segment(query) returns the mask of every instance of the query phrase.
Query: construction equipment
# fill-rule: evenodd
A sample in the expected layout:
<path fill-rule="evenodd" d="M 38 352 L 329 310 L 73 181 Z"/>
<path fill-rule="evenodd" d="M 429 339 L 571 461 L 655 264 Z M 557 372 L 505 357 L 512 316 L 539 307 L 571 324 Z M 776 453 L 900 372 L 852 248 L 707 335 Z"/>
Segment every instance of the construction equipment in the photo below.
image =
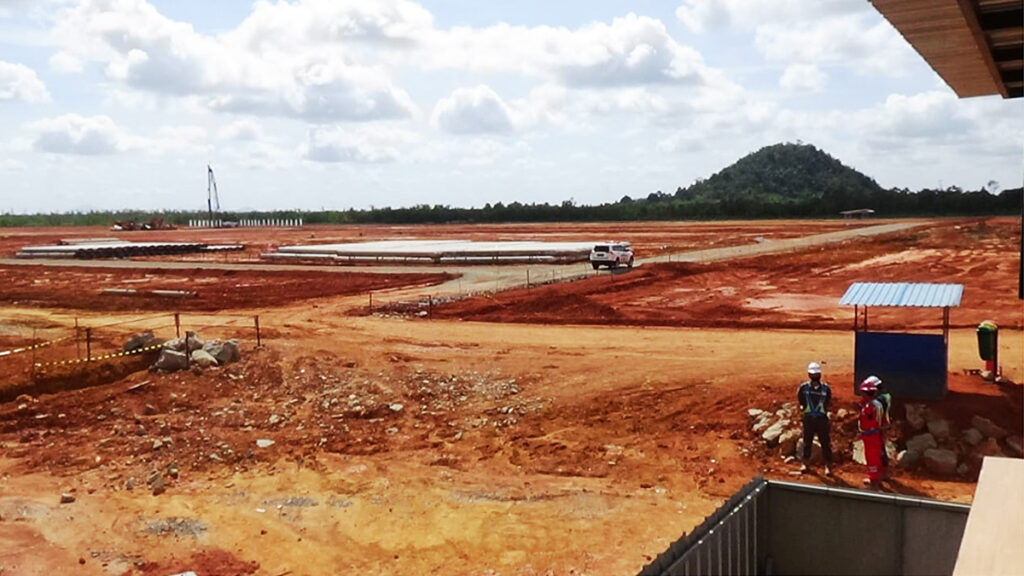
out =
<path fill-rule="evenodd" d="M 217 191 L 217 185 L 212 167 L 208 163 L 208 206 L 209 218 L 211 222 L 215 221 L 214 214 L 214 205 L 216 205 L 216 209 L 219 213 L 220 208 L 219 199 Z"/>
<path fill-rule="evenodd" d="M 157 230 L 171 230 L 176 228 L 169 223 L 165 222 L 164 217 L 156 217 L 147 222 L 137 222 L 134 220 L 116 221 L 111 225 L 110 230 L 115 231 Z"/>

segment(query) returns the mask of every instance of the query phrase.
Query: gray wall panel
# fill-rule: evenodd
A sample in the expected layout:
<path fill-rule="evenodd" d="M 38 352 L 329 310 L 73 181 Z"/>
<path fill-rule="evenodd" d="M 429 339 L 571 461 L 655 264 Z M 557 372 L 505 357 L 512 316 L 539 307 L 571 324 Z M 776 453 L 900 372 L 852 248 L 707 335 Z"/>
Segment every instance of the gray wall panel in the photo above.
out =
<path fill-rule="evenodd" d="M 967 515 L 961 511 L 940 510 L 908 507 L 903 510 L 905 535 L 903 550 L 903 574 L 907 576 L 948 575 L 952 573 L 967 521 Z"/>
<path fill-rule="evenodd" d="M 899 536 L 900 510 L 888 503 L 834 497 L 828 494 L 780 490 L 770 490 L 768 496 L 771 512 L 769 544 L 777 575 L 814 575 L 818 574 L 855 575 L 898 574 L 900 570 Z"/>

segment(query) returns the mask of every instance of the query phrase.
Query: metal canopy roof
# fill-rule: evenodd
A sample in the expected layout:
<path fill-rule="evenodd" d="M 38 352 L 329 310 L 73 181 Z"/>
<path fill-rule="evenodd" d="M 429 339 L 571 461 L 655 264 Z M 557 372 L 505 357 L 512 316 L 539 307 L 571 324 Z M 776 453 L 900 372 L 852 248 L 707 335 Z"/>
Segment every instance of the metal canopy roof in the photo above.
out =
<path fill-rule="evenodd" d="M 855 306 L 854 305 L 900 307 L 933 307 L 942 308 L 959 306 L 963 292 L 963 284 L 898 283 L 878 283 L 858 282 L 852 284 L 840 300 L 840 305 Z"/>
<path fill-rule="evenodd" d="M 1024 0 L 870 0 L 877 10 L 886 18 L 956 93 L 960 98 L 999 94 L 1004 98 L 1024 97 Z"/>

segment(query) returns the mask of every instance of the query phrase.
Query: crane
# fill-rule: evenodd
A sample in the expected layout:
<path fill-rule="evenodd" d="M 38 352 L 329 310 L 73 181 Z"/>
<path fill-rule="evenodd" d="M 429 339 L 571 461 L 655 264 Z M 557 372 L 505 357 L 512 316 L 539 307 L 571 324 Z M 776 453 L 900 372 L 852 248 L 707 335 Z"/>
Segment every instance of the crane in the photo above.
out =
<path fill-rule="evenodd" d="M 212 226 L 214 219 L 214 204 L 216 205 L 216 209 L 219 213 L 220 208 L 219 199 L 217 191 L 217 185 L 212 167 L 208 164 L 208 207 L 209 217 Z"/>

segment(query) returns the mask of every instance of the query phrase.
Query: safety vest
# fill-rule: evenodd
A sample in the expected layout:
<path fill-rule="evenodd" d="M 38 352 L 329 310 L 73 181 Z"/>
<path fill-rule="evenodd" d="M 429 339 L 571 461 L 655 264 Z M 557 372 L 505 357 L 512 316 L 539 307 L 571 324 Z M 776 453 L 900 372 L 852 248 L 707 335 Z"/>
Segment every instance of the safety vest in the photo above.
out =
<path fill-rule="evenodd" d="M 828 404 L 831 395 L 829 385 L 823 381 L 816 390 L 809 381 L 802 384 L 800 390 L 803 413 L 818 416 L 827 416 Z"/>
<path fill-rule="evenodd" d="M 892 401 L 892 397 L 890 393 L 886 392 L 882 392 L 876 399 L 882 408 L 880 421 L 883 425 L 887 425 L 891 422 L 890 413 Z"/>

